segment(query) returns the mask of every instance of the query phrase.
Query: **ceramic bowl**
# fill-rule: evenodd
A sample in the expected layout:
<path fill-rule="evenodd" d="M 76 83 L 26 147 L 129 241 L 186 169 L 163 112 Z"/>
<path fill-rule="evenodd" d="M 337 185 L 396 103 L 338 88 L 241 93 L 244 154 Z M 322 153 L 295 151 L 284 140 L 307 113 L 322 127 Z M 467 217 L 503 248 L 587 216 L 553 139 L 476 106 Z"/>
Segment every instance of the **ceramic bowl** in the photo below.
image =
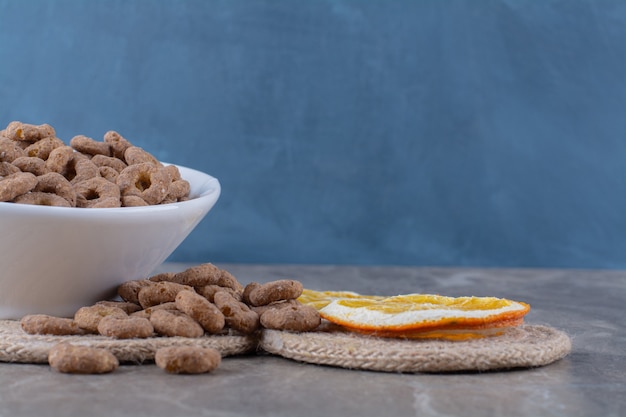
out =
<path fill-rule="evenodd" d="M 221 187 L 217 179 L 205 173 L 178 165 L 182 176 L 191 186 L 190 201 L 143 207 L 105 208 L 94 209 L 39 206 L 0 202 L 0 319 L 18 319 L 27 314 L 47 314 L 71 318 L 77 309 L 114 296 L 118 285 L 126 281 L 145 278 L 166 260 L 207 214 L 219 198 Z"/>

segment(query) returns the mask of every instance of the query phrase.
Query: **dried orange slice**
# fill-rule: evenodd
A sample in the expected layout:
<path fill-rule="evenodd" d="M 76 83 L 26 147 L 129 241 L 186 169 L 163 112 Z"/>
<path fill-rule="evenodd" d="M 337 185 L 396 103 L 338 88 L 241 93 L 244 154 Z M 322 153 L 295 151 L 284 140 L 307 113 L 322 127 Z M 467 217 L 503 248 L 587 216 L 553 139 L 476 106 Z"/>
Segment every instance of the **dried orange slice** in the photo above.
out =
<path fill-rule="evenodd" d="M 503 328 L 519 325 L 530 309 L 528 304 L 501 298 L 489 297 L 450 297 L 428 294 L 411 294 L 388 297 L 360 295 L 352 292 L 338 291 L 326 291 L 322 292 L 305 289 L 299 300 L 304 304 L 308 304 L 318 309 L 323 318 L 348 330 L 384 337 L 425 338 L 449 338 L 455 340 L 501 334 Z"/>

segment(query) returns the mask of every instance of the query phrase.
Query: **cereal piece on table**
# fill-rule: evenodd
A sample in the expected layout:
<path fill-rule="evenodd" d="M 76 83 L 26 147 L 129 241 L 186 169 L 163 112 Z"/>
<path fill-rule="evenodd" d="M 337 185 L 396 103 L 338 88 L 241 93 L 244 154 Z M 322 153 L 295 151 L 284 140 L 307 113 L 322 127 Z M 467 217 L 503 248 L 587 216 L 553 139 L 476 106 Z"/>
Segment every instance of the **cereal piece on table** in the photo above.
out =
<path fill-rule="evenodd" d="M 148 308 L 140 310 L 130 314 L 132 316 L 143 317 L 149 319 L 151 315 L 154 311 L 163 310 L 177 310 L 176 303 L 174 302 L 165 302 L 167 303 L 158 304 Z"/>
<path fill-rule="evenodd" d="M 169 183 L 167 174 L 159 167 L 150 163 L 141 163 L 130 165 L 118 174 L 117 182 L 122 196 L 128 196 L 132 195 L 140 197 L 151 205 L 159 204 L 167 195 Z"/>
<path fill-rule="evenodd" d="M 52 151 L 57 148 L 65 145 L 63 141 L 56 137 L 52 136 L 40 140 L 24 148 L 25 156 L 32 157 L 37 157 L 45 161 L 49 156 Z"/>
<path fill-rule="evenodd" d="M 48 361 L 51 367 L 59 372 L 65 373 L 88 374 L 99 374 L 111 372 L 118 368 L 119 364 L 118 360 L 112 353 L 105 349 L 85 346 L 77 346 L 66 343 L 60 343 L 51 348 L 48 355 Z"/>
<path fill-rule="evenodd" d="M 259 328 L 260 324 L 258 314 L 250 309 L 245 303 L 238 301 L 225 291 L 220 291 L 214 294 L 214 302 L 225 317 L 226 324 L 233 329 L 247 334 L 252 333 Z"/>
<path fill-rule="evenodd" d="M 321 317 L 319 312 L 314 308 L 310 306 L 304 305 L 295 300 L 289 300 L 282 302 L 263 306 L 264 310 L 260 315 L 260 322 L 263 327 L 268 329 L 301 332 L 311 331 L 317 328 L 321 323 Z"/>
<path fill-rule="evenodd" d="M 4 136 L 15 141 L 29 141 L 34 142 L 43 139 L 43 138 L 57 136 L 55 131 L 49 124 L 36 125 L 24 123 L 17 121 L 13 121 L 8 124 L 4 131 Z"/>
<path fill-rule="evenodd" d="M 16 159 L 20 157 L 27 156 L 23 149 L 18 146 L 18 144 L 11 140 L 4 137 L 0 137 L 0 162 L 11 162 Z"/>
<path fill-rule="evenodd" d="M 103 142 L 99 142 L 93 139 L 83 135 L 78 135 L 73 137 L 70 141 L 70 146 L 80 153 L 91 155 L 98 155 L 111 156 L 111 152 L 109 143 Z"/>
<path fill-rule="evenodd" d="M 242 301 L 242 293 L 227 287 L 223 287 L 218 285 L 214 285 L 210 284 L 211 285 L 207 285 L 200 287 L 195 287 L 197 293 L 206 298 L 208 301 L 213 302 L 215 293 L 219 291 L 226 291 L 234 298 L 238 301 Z"/>
<path fill-rule="evenodd" d="M 101 319 L 97 328 L 100 335 L 121 339 L 142 338 L 147 338 L 152 336 L 154 332 L 153 326 L 148 318 L 144 318 L 137 316 L 118 317 L 110 316 L 106 316 Z"/>
<path fill-rule="evenodd" d="M 76 204 L 77 207 L 89 208 L 102 207 L 117 207 L 121 206 L 120 195 L 119 189 L 116 185 L 101 177 L 96 177 L 80 182 L 74 185 L 77 197 Z"/>
<path fill-rule="evenodd" d="M 103 305 L 111 307 L 116 307 L 121 309 L 128 314 L 129 314 L 142 310 L 141 306 L 136 303 L 129 302 L 125 301 L 118 301 L 102 300 L 104 301 L 99 301 L 94 305 Z"/>
<path fill-rule="evenodd" d="M 149 278 L 150 281 L 155 282 L 159 282 L 163 281 L 174 282 L 172 280 L 176 274 L 175 272 L 165 272 L 157 274 L 156 274 L 150 277 Z"/>
<path fill-rule="evenodd" d="M 40 176 L 49 172 L 47 168 L 44 160 L 38 157 L 34 157 L 22 156 L 24 157 L 19 157 L 14 160 L 11 164 L 23 172 L 28 172 L 32 173 L 37 176 Z"/>
<path fill-rule="evenodd" d="M 226 271 L 221 269 L 210 263 L 204 263 L 187 269 L 178 273 L 174 276 L 173 281 L 186 285 L 197 287 L 202 287 L 208 285 L 218 285 L 222 287 L 227 287 L 239 292 L 243 291 L 243 287 L 236 279 L 233 275 Z"/>
<path fill-rule="evenodd" d="M 43 192 L 34 191 L 18 196 L 12 201 L 17 204 L 37 205 L 42 206 L 47 206 L 64 207 L 68 208 L 72 207 L 68 201 L 62 197 L 56 194 Z"/>
<path fill-rule="evenodd" d="M 117 132 L 113 131 L 109 131 L 105 133 L 104 138 L 105 143 L 109 144 L 112 154 L 112 156 L 124 161 L 124 157 L 125 151 L 133 145 Z"/>
<path fill-rule="evenodd" d="M 28 334 L 57 335 L 83 335 L 87 333 L 81 328 L 70 318 L 64 318 L 41 314 L 25 315 L 20 321 L 21 328 Z"/>
<path fill-rule="evenodd" d="M 123 318 L 128 316 L 128 314 L 118 307 L 114 307 L 103 305 L 95 305 L 82 307 L 75 312 L 74 319 L 78 326 L 91 333 L 98 333 L 98 324 L 103 317 L 110 316 Z"/>
<path fill-rule="evenodd" d="M 117 291 L 118 295 L 125 301 L 137 304 L 139 305 L 138 294 L 142 288 L 154 284 L 150 281 L 146 279 L 142 280 L 134 280 L 128 281 L 123 283 L 118 286 Z"/>
<path fill-rule="evenodd" d="M 144 309 L 159 304 L 175 301 L 176 295 L 183 290 L 193 290 L 191 287 L 171 282 L 164 281 L 155 283 L 150 282 L 153 284 L 140 289 L 138 293 L 138 299 L 139 303 Z"/>
<path fill-rule="evenodd" d="M 200 324 L 207 333 L 218 333 L 224 328 L 225 322 L 224 314 L 212 303 L 202 296 L 193 291 L 184 290 L 179 292 L 176 296 L 175 302 L 178 309 L 192 318 Z"/>
<path fill-rule="evenodd" d="M 186 346 L 178 346 L 176 347 L 166 347 L 158 349 L 155 354 L 155 362 L 158 367 L 169 373 L 180 374 L 197 374 L 210 372 L 217 368 L 221 362 L 221 353 L 215 349 L 206 347 Z"/>
<path fill-rule="evenodd" d="M 192 338 L 197 338 L 204 335 L 204 330 L 201 325 L 189 316 L 184 313 L 177 310 L 168 310 L 162 309 L 151 312 L 150 319 L 156 333 L 163 336 L 174 337 L 176 336 Z"/>
<path fill-rule="evenodd" d="M 38 183 L 36 176 L 31 173 L 21 172 L 17 172 L 0 178 L 0 202 L 12 201 L 17 197 L 22 195 L 32 190 Z"/>
<path fill-rule="evenodd" d="M 248 297 L 251 305 L 256 306 L 260 306 L 269 304 L 273 302 L 298 298 L 302 294 L 303 288 L 302 284 L 298 281 L 292 280 L 278 280 L 266 283 L 259 286 L 250 291 Z"/>
<path fill-rule="evenodd" d="M 75 190 L 71 183 L 64 177 L 60 174 L 55 172 L 51 172 L 44 174 L 37 177 L 38 183 L 34 190 L 36 191 L 55 194 L 65 199 L 72 207 L 76 206 L 77 195 Z"/>

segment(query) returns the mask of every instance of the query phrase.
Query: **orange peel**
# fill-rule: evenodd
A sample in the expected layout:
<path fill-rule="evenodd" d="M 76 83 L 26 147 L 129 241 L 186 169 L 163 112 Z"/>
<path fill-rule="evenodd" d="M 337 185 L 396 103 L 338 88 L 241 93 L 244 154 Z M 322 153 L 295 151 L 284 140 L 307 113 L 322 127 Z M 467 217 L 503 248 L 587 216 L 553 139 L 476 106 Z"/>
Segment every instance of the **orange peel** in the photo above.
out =
<path fill-rule="evenodd" d="M 373 295 L 362 295 L 347 291 L 317 291 L 305 289 L 298 300 L 303 303 L 315 307 L 323 318 L 347 330 L 382 337 L 421 338 L 441 338 L 457 340 L 497 335 L 502 334 L 505 328 L 521 325 L 531 306 L 525 303 L 496 297 L 451 297 L 429 294 L 408 294 L 388 297 Z"/>

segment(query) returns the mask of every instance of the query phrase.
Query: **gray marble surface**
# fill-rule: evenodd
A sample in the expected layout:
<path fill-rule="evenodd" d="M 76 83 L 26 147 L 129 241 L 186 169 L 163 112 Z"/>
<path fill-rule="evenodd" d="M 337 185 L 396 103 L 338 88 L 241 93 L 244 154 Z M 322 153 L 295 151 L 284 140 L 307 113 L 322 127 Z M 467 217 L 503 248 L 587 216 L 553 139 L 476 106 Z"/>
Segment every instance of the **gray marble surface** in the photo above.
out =
<path fill-rule="evenodd" d="M 484 373 L 422 374 L 395 374 L 350 370 L 306 364 L 267 355 L 226 357 L 219 368 L 210 374 L 192 376 L 168 375 L 153 365 L 124 365 L 109 375 L 69 375 L 57 373 L 45 365 L 0 364 L 0 416 L 285 416 L 342 416 L 626 416 L 626 328 L 624 321 L 626 294 L 626 271 L 373 267 L 358 267 L 220 264 L 243 283 L 288 278 L 299 279 L 307 288 L 325 290 L 351 290 L 363 293 L 392 295 L 401 293 L 418 292 L 457 296 L 467 295 L 504 297 L 530 303 L 532 308 L 525 322 L 532 324 L 545 324 L 566 331 L 573 339 L 573 352 L 562 360 L 541 368 Z M 165 263 L 159 271 L 179 271 L 190 265 Z"/>

